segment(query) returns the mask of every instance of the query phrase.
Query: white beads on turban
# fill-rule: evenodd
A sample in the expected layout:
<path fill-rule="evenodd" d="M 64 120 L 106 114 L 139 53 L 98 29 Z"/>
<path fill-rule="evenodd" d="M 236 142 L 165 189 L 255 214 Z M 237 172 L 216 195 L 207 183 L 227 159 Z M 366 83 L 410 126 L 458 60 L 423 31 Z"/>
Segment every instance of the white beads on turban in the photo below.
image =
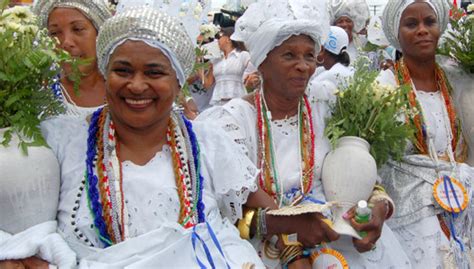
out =
<path fill-rule="evenodd" d="M 243 15 L 237 20 L 234 33 L 231 37 L 231 39 L 244 42 L 251 56 L 251 62 L 258 67 L 265 59 L 270 51 L 274 48 L 280 45 L 291 36 L 303 34 L 308 36 L 313 39 L 315 43 L 316 53 L 318 53 L 323 42 L 324 42 L 329 31 L 329 19 L 327 13 L 326 0 L 262 0 L 250 5 Z"/>
<path fill-rule="evenodd" d="M 104 21 L 112 16 L 107 0 L 37 0 L 34 5 L 33 8 L 34 13 L 38 15 L 41 27 L 47 27 L 48 19 L 50 14 L 54 8 L 75 8 L 82 12 L 93 24 L 97 31 L 99 30 Z"/>
<path fill-rule="evenodd" d="M 330 21 L 331 25 L 335 25 L 335 22 L 340 18 L 344 16 L 348 17 L 353 21 L 354 25 L 353 32 L 360 32 L 365 26 L 370 17 L 369 8 L 365 0 L 329 0 L 328 4 L 330 15 Z"/>
<path fill-rule="evenodd" d="M 389 0 L 384 10 L 382 18 L 383 22 L 383 28 L 385 35 L 393 47 L 397 48 L 397 50 L 401 51 L 401 47 L 398 39 L 400 22 L 403 13 L 408 6 L 416 2 L 415 0 Z M 445 31 L 448 23 L 449 13 L 449 6 L 446 0 L 424 0 L 423 2 L 429 4 L 434 11 L 437 17 L 440 28 L 441 35 Z"/>

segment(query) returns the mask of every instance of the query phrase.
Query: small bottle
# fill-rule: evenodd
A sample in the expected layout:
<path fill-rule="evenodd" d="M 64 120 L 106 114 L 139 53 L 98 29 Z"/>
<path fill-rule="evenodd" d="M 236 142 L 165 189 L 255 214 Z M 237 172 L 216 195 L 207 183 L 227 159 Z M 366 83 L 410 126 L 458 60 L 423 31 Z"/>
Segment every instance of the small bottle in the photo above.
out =
<path fill-rule="evenodd" d="M 355 211 L 355 219 L 357 223 L 367 223 L 370 221 L 371 217 L 371 210 L 368 206 L 367 202 L 363 200 L 362 200 L 358 202 L 357 207 Z M 366 236 L 367 236 L 367 232 L 363 231 L 360 231 L 359 234 L 362 238 Z"/>

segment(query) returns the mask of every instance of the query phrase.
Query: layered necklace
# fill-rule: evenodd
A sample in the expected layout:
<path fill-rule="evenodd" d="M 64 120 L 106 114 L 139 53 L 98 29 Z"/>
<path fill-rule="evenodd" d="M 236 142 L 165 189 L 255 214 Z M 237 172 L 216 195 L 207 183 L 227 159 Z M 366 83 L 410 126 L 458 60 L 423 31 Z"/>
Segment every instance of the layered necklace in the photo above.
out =
<path fill-rule="evenodd" d="M 89 130 L 85 177 L 85 187 L 87 195 L 88 207 L 92 216 L 96 232 L 101 242 L 107 247 L 125 240 L 128 236 L 126 207 L 124 203 L 123 178 L 121 163 L 118 158 L 120 149 L 115 132 L 115 127 L 107 108 L 103 108 L 96 111 L 92 116 Z M 167 143 L 170 148 L 174 173 L 180 204 L 180 209 L 178 222 L 185 228 L 189 228 L 199 223 L 205 222 L 204 207 L 202 200 L 203 178 L 200 172 L 200 149 L 191 123 L 183 115 L 176 115 L 172 113 L 168 123 L 167 136 Z"/>
<path fill-rule="evenodd" d="M 262 189 L 272 196 L 280 207 L 283 199 L 283 192 L 282 179 L 279 178 L 276 160 L 275 150 L 271 124 L 271 114 L 266 104 L 263 94 L 263 90 L 255 91 L 255 105 L 257 112 L 258 148 L 258 162 L 261 172 L 258 179 L 259 184 Z M 311 189 L 314 175 L 315 155 L 314 157 L 315 147 L 315 138 L 311 109 L 306 95 L 301 98 L 298 108 L 299 149 L 300 157 L 299 164 L 301 171 L 300 185 L 302 194 L 308 193 Z"/>
<path fill-rule="evenodd" d="M 424 117 L 423 117 L 421 105 L 417 99 L 417 96 L 407 67 L 402 57 L 402 59 L 395 64 L 396 78 L 399 85 L 407 85 L 411 87 L 408 96 L 409 103 L 411 108 L 416 108 L 419 113 L 413 117 L 409 119 L 416 129 L 414 145 L 420 154 L 429 154 L 429 148 L 428 139 L 429 141 L 427 124 Z M 450 140 L 449 142 L 452 149 L 452 153 L 455 154 L 462 134 L 460 121 L 455 110 L 451 96 L 452 88 L 446 77 L 444 72 L 436 63 L 435 76 L 438 88 L 440 90 L 448 120 L 449 120 L 449 127 L 448 133 Z M 459 158 L 463 156 L 455 156 Z"/>

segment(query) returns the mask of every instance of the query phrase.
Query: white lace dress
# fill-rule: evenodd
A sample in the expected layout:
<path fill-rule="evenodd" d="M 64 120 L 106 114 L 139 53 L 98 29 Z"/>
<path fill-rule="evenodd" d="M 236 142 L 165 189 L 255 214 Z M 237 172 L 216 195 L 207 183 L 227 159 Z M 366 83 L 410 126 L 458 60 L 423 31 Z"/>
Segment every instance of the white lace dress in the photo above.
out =
<path fill-rule="evenodd" d="M 42 127 L 46 138 L 61 164 L 61 188 L 58 219 L 59 232 L 77 254 L 82 268 L 198 268 L 197 257 L 208 267 L 208 260 L 203 248 L 203 241 L 210 250 L 213 260 L 217 268 L 225 268 L 225 262 L 204 223 L 197 225 L 196 230 L 202 241 L 197 243 L 194 250 L 192 242 L 193 229 L 185 229 L 177 223 L 179 212 L 179 199 L 175 183 L 170 150 L 166 145 L 146 164 L 141 166 L 128 161 L 122 162 L 123 176 L 123 190 L 128 219 L 125 229 L 129 231 L 129 237 L 123 242 L 104 249 L 94 229 L 83 184 L 88 132 L 88 123 L 83 120 L 72 120 L 66 117 L 60 117 L 43 123 Z M 249 262 L 261 267 L 260 261 L 251 245 L 240 238 L 238 230 L 232 223 L 242 215 L 241 207 L 250 192 L 256 190 L 255 179 L 257 170 L 251 162 L 229 139 L 226 134 L 202 123 L 194 123 L 193 127 L 200 145 L 202 169 L 204 180 L 203 199 L 207 221 L 217 237 L 226 259 L 231 268 L 241 267 L 243 263 Z"/>
<path fill-rule="evenodd" d="M 60 87 L 60 96 L 57 98 L 60 98 L 65 109 L 65 110 L 64 114 L 67 115 L 81 119 L 85 119 L 86 117 L 90 115 L 98 109 L 104 106 L 104 105 L 97 106 L 93 107 L 84 107 L 76 105 L 65 88 L 59 83 L 58 87 Z"/>
<path fill-rule="evenodd" d="M 216 122 L 233 137 L 234 141 L 239 144 L 241 148 L 245 150 L 252 161 L 257 163 L 257 139 L 256 110 L 253 105 L 242 99 L 234 99 L 223 107 L 213 108 L 200 115 L 197 120 Z M 299 158 L 298 147 L 298 131 L 297 116 L 288 119 L 272 121 L 271 125 L 275 148 L 276 164 L 282 187 L 285 193 L 285 204 L 290 203 L 299 191 L 301 172 L 297 163 Z M 331 247 L 340 251 L 348 261 L 350 268 L 410 268 L 409 261 L 400 245 L 389 228 L 384 226 L 383 233 L 377 244 L 377 248 L 373 251 L 361 254 L 353 247 L 352 238 L 343 236 L 336 242 L 331 243 Z M 321 177 L 321 170 L 324 159 L 330 148 L 329 142 L 323 135 L 325 125 L 324 120 L 328 115 L 329 109 L 325 102 L 316 101 L 315 97 L 310 97 L 311 107 L 313 115 L 313 123 L 316 138 L 315 143 L 315 160 L 314 179 L 310 196 L 321 201 L 325 201 Z M 268 268 L 280 268 L 279 260 L 269 259 L 263 254 L 260 241 L 254 239 L 252 243 L 259 253 L 263 261 Z"/>
<path fill-rule="evenodd" d="M 429 157 L 414 154 L 414 145 L 410 143 L 406 150 L 407 154 L 403 163 L 398 165 L 389 161 L 389 166 L 382 169 L 381 175 L 387 188 L 399 210 L 388 224 L 394 232 L 407 253 L 414 268 L 457 268 L 453 263 L 454 255 L 450 251 L 452 245 L 442 230 L 437 215 L 443 212 L 434 200 L 432 192 L 432 183 L 427 183 L 433 181 L 438 177 L 433 168 L 427 168 L 434 163 Z M 418 100 L 425 114 L 426 123 L 428 127 L 428 135 L 433 138 L 433 143 L 438 155 L 444 155 L 448 148 L 448 136 L 444 113 L 444 103 L 440 92 L 431 92 L 417 91 Z M 467 187 L 469 195 L 474 176 L 474 169 L 466 164 L 458 163 L 455 171 L 457 179 L 461 181 Z M 396 86 L 395 77 L 390 70 L 380 72 L 379 82 Z M 472 229 L 462 226 L 470 226 L 467 222 L 455 227 L 458 233 L 463 229 Z M 396 171 L 402 171 L 409 176 L 406 180 L 399 176 L 394 176 Z M 466 245 L 470 245 L 471 240 L 468 236 L 461 239 Z M 441 167 L 450 167 L 449 163 L 441 161 Z M 468 215 L 467 219 L 469 223 L 472 217 Z M 467 247 L 467 252 L 471 251 Z M 470 214 L 468 209 L 466 213 Z"/>

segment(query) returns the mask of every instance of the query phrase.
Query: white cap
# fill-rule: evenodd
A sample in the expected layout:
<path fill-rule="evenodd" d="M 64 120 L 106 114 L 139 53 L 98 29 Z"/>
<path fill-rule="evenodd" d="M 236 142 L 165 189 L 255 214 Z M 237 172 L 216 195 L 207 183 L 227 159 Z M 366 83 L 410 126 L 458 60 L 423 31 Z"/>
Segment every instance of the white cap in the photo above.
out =
<path fill-rule="evenodd" d="M 347 34 L 344 29 L 341 28 L 336 26 L 331 26 L 329 35 L 326 41 L 323 46 L 326 50 L 336 55 L 339 55 L 342 51 L 343 49 L 347 49 L 349 43 L 349 39 Z"/>

